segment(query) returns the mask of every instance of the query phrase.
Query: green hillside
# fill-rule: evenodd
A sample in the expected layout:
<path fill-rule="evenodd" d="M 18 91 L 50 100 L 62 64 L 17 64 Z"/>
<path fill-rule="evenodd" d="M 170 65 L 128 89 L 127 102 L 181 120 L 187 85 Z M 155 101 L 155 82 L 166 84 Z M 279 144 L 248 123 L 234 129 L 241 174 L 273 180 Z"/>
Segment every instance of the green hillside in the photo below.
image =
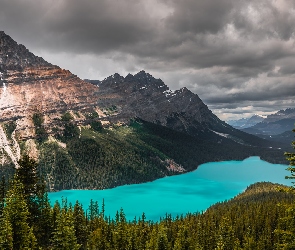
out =
<path fill-rule="evenodd" d="M 235 143 L 228 139 L 223 140 L 223 144 L 216 143 L 212 140 L 201 140 L 183 133 L 172 130 L 168 128 L 139 120 L 133 120 L 130 125 L 116 126 L 114 125 L 108 128 L 96 130 L 90 127 L 82 127 L 80 133 L 66 133 L 65 131 L 60 135 L 56 137 L 67 145 L 65 148 L 61 147 L 57 141 L 47 140 L 40 143 L 40 148 L 39 163 L 40 173 L 45 176 L 50 189 L 58 190 L 65 189 L 104 189 L 126 184 L 140 183 L 157 179 L 162 177 L 196 169 L 199 164 L 212 161 L 231 160 L 243 159 L 253 155 L 259 155 L 270 161 L 276 161 L 281 158 L 282 152 L 277 150 L 259 148 L 247 146 Z M 64 136 L 70 134 L 72 136 Z"/>
<path fill-rule="evenodd" d="M 154 180 L 166 176 L 178 174 L 196 169 L 200 164 L 208 162 L 230 160 L 241 160 L 251 156 L 259 156 L 266 161 L 277 163 L 286 163 L 282 156 L 282 150 L 263 147 L 245 145 L 227 138 L 219 136 L 209 130 L 204 132 L 201 137 L 196 137 L 170 129 L 166 127 L 138 119 L 133 119 L 128 124 L 122 125 L 110 124 L 103 127 L 98 119 L 90 117 L 87 125 L 78 127 L 69 113 L 65 113 L 50 129 L 43 126 L 44 119 L 36 114 L 33 118 L 36 133 L 35 142 L 37 153 L 40 173 L 46 180 L 49 190 L 78 189 L 103 189 L 128 184 L 135 184 Z M 12 163 L 7 162 L 2 165 L 0 175 L 5 175 L 7 180 L 15 171 Z M 5 125 L 7 137 L 12 146 L 16 144 L 10 137 L 15 128 L 10 123 Z M 25 142 L 20 142 L 21 153 L 32 151 L 27 147 Z M 1 156 L 8 158 L 5 154 Z M 51 131 L 49 135 L 47 131 Z"/>

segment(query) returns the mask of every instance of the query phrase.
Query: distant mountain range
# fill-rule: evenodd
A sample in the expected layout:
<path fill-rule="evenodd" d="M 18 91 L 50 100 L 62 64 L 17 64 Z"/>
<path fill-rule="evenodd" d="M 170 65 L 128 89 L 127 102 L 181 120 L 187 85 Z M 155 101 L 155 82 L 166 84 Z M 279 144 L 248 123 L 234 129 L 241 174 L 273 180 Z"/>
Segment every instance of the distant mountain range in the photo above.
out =
<path fill-rule="evenodd" d="M 266 117 L 267 116 L 262 116 L 256 114 L 249 118 L 244 118 L 237 120 L 231 120 L 227 121 L 227 123 L 235 128 L 240 129 L 242 129 L 254 126 L 255 125 L 258 123 L 263 121 Z"/>
<path fill-rule="evenodd" d="M 243 131 L 260 137 L 266 139 L 273 141 L 281 142 L 286 145 L 290 145 L 294 138 L 294 133 L 291 132 L 295 127 L 295 108 L 287 108 L 289 109 L 279 111 L 273 114 L 269 115 L 265 117 L 255 115 L 248 119 L 244 118 L 237 120 L 228 121 L 228 124 Z"/>
<path fill-rule="evenodd" d="M 13 173 L 21 154 L 27 153 L 39 162 L 39 171 L 46 179 L 49 188 L 54 190 L 77 188 L 107 188 L 125 184 L 142 182 L 195 169 L 203 162 L 246 158 L 256 154 L 272 162 L 284 162 L 283 152 L 280 143 L 263 139 L 236 129 L 221 120 L 209 110 L 199 97 L 186 88 L 174 91 L 170 91 L 167 85 L 161 80 L 155 78 L 145 71 L 141 71 L 134 75 L 129 74 L 125 77 L 115 74 L 103 80 L 82 80 L 68 71 L 47 62 L 43 59 L 34 55 L 3 32 L 0 32 L 0 123 L 0 159 L 1 165 L 0 174 L 7 176 Z"/>

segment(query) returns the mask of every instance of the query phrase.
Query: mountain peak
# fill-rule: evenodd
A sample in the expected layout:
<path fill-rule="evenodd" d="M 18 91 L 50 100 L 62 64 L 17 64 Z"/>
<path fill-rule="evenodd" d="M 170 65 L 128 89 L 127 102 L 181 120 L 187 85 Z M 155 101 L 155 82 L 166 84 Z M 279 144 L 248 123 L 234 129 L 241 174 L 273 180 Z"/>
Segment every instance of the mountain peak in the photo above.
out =
<path fill-rule="evenodd" d="M 8 70 L 13 70 L 22 71 L 28 67 L 49 67 L 54 65 L 47 62 L 42 58 L 36 56 L 32 53 L 23 45 L 19 44 L 3 31 L 0 31 L 0 71 L 5 73 Z"/>
<path fill-rule="evenodd" d="M 133 82 L 135 80 L 134 76 L 130 73 L 125 77 L 125 81 L 128 82 Z"/>

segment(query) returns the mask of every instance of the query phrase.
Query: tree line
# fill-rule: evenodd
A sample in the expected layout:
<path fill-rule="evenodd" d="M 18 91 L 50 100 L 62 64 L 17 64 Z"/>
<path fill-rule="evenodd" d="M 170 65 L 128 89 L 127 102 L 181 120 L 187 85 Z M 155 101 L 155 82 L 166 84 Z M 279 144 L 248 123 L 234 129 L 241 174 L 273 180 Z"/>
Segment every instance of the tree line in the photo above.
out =
<path fill-rule="evenodd" d="M 164 249 L 175 250 L 184 250 L 197 249 L 208 250 L 217 249 L 236 250 L 257 249 L 261 250 L 270 249 L 294 249 L 295 239 L 295 209 L 293 192 L 285 192 L 286 187 L 270 183 L 259 183 L 249 186 L 245 192 L 231 200 L 219 203 L 212 206 L 204 212 L 182 215 L 173 218 L 166 214 L 157 222 L 146 220 L 145 214 L 131 221 L 127 221 L 123 208 L 112 217 L 105 215 L 105 206 L 109 205 L 91 200 L 88 209 L 84 208 L 78 201 L 74 204 L 68 203 L 65 198 L 61 204 L 57 201 L 52 208 L 48 199 L 44 180 L 39 176 L 37 163 L 27 156 L 23 156 L 19 163 L 20 167 L 16 171 L 14 178 L 8 183 L 3 178 L 0 184 L 0 249 L 59 249 L 64 250 L 77 249 L 101 249 L 160 250 Z M 157 204 L 154 204 L 156 210 Z"/>

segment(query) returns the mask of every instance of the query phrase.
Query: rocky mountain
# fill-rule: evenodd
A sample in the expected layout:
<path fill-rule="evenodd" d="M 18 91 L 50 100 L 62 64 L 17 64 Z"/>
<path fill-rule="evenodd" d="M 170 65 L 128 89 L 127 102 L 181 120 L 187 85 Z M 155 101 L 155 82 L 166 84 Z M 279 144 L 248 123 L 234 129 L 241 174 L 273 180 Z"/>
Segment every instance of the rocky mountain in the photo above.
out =
<path fill-rule="evenodd" d="M 174 92 L 170 91 L 167 85 L 160 79 L 156 79 L 144 71 L 142 71 L 134 75 L 129 74 L 125 77 L 115 74 L 96 84 L 99 90 L 99 96 L 98 106 L 117 106 L 117 114 L 101 119 L 115 121 L 119 120 L 128 122 L 131 117 L 138 117 L 144 120 L 151 122 L 193 135 L 200 135 L 209 128 L 228 126 L 216 117 L 201 100 L 198 96 L 190 91 L 185 87 Z"/>
<path fill-rule="evenodd" d="M 295 121 L 295 108 L 289 108 L 285 110 L 281 110 L 273 114 L 267 116 L 264 122 L 268 123 L 275 122 L 286 119 L 294 119 Z"/>
<path fill-rule="evenodd" d="M 279 111 L 273 114 L 269 115 L 262 121 L 258 123 L 253 126 L 246 128 L 242 128 L 243 131 L 261 137 L 261 138 L 282 143 L 286 145 L 290 145 L 291 141 L 293 141 L 294 137 L 292 131 L 295 125 L 295 109 L 291 108 L 287 108 L 289 109 Z"/>
<path fill-rule="evenodd" d="M 255 114 L 249 118 L 244 118 L 237 120 L 231 120 L 227 121 L 227 123 L 235 128 L 239 129 L 243 129 L 246 128 L 251 127 L 263 121 L 266 117 L 264 117 L 260 115 Z"/>
<path fill-rule="evenodd" d="M 210 161 L 233 159 L 241 159 L 253 155 L 260 155 L 270 161 L 281 161 L 282 151 L 273 148 L 279 148 L 277 142 L 271 142 L 235 129 L 215 116 L 196 94 L 185 88 L 172 92 L 164 82 L 143 71 L 133 75 L 129 74 L 125 77 L 115 74 L 101 81 L 84 81 L 71 73 L 47 62 L 43 59 L 34 55 L 3 32 L 0 32 L 0 74 L 1 78 L 0 99 L 0 161 L 2 165 L 0 173 L 10 175 L 18 165 L 17 161 L 24 151 L 39 162 L 40 173 L 46 178 L 49 188 L 54 189 L 85 188 L 104 188 L 131 183 L 137 183 L 196 169 L 199 164 Z"/>
<path fill-rule="evenodd" d="M 245 128 L 244 131 L 254 134 L 276 135 L 289 131 L 290 131 L 294 128 L 295 120 L 295 109 L 289 108 L 285 110 L 281 110 L 273 114 L 269 115 L 264 119 L 260 122 L 250 127 Z"/>
<path fill-rule="evenodd" d="M 19 138 L 24 139 L 34 136 L 34 130 L 31 117 L 34 113 L 39 112 L 45 115 L 45 125 L 50 124 L 58 114 L 72 109 L 82 109 L 92 107 L 96 102 L 95 92 L 98 90 L 93 85 L 86 83 L 68 71 L 62 69 L 47 62 L 43 59 L 32 54 L 22 45 L 18 44 L 10 37 L 3 32 L 0 32 L 0 65 L 1 83 L 2 87 L 0 91 L 0 122 L 15 120 L 17 123 L 17 130 Z"/>

